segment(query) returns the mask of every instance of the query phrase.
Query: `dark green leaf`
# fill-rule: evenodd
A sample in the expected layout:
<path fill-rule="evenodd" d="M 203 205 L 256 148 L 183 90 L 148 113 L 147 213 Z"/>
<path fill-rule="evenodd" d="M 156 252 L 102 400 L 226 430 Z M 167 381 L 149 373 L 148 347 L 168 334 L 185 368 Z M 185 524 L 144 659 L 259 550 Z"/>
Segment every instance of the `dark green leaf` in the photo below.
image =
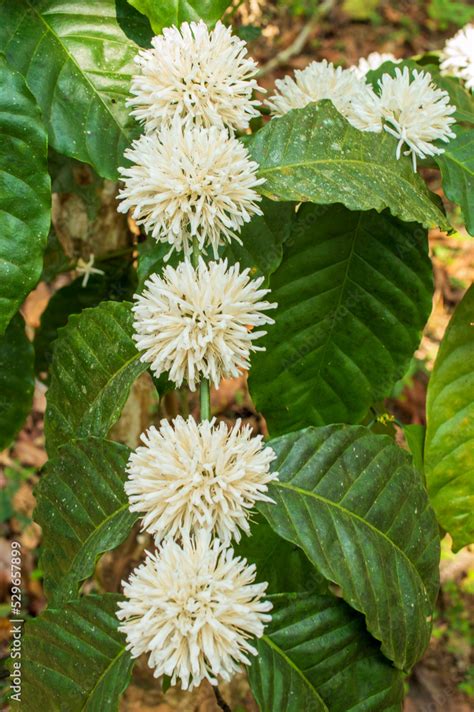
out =
<path fill-rule="evenodd" d="M 427 398 L 427 427 L 425 449 L 425 470 L 430 498 L 440 523 L 453 536 L 453 545 L 456 550 L 474 541 L 474 371 L 474 289 L 472 285 L 453 315 L 441 345 L 429 383 Z"/>
<path fill-rule="evenodd" d="M 414 463 L 418 470 L 422 473 L 424 472 L 424 467 L 423 462 L 424 454 L 425 426 L 418 424 L 408 424 L 403 426 L 403 432 L 408 446 L 413 458 Z"/>
<path fill-rule="evenodd" d="M 47 469 L 36 490 L 37 504 L 34 518 L 42 528 L 43 538 L 40 566 L 44 574 L 44 584 L 49 606 L 56 608 L 77 597 L 80 584 L 93 573 L 96 560 L 100 554 L 118 546 L 130 532 L 137 516 L 129 511 L 129 502 L 124 490 L 126 475 L 125 469 L 129 454 L 128 448 L 118 443 L 94 438 L 70 442 L 59 450 L 59 454 L 48 462 Z"/>
<path fill-rule="evenodd" d="M 456 137 L 446 144 L 444 153 L 436 157 L 436 161 L 441 171 L 444 192 L 449 199 L 460 205 L 468 232 L 474 236 L 474 129 L 467 129 L 460 127 L 455 127 Z"/>
<path fill-rule="evenodd" d="M 155 33 L 158 34 L 166 27 L 173 25 L 177 26 L 186 21 L 190 22 L 204 19 L 208 24 L 213 25 L 222 15 L 231 3 L 231 0 L 166 0 L 166 3 L 159 0 L 128 0 L 129 4 L 134 7 L 148 18 Z"/>
<path fill-rule="evenodd" d="M 435 203 L 421 178 L 413 171 L 410 160 L 405 156 L 396 160 L 396 140 L 386 132 L 379 134 L 358 131 L 343 118 L 328 100 L 290 111 L 280 118 L 274 119 L 246 141 L 253 158 L 260 164 L 259 175 L 267 180 L 259 190 L 265 195 L 276 200 L 304 202 L 308 201 L 320 204 L 341 203 L 351 210 L 383 210 L 388 207 L 393 215 L 405 221 L 415 221 L 427 226 L 447 226 L 445 218 Z"/>
<path fill-rule="evenodd" d="M 110 178 L 117 177 L 117 167 L 123 164 L 123 152 L 139 129 L 125 105 L 132 75 L 136 70 L 133 60 L 141 44 L 148 45 L 151 35 L 148 21 L 127 4 L 126 0 L 70 0 L 65 4 L 63 0 L 0 0 L 1 23 L 0 30 L 0 49 L 4 50 L 13 66 L 25 76 L 28 85 L 41 108 L 48 127 L 50 144 L 59 152 L 93 165 L 99 175 Z"/>
<path fill-rule="evenodd" d="M 0 451 L 9 445 L 22 425 L 31 407 L 34 387 L 34 354 L 33 347 L 25 333 L 23 318 L 18 314 L 11 321 L 4 335 L 0 337 Z"/>
<path fill-rule="evenodd" d="M 258 506 L 277 534 L 301 547 L 309 559 L 325 578 L 340 586 L 342 596 L 351 606 L 365 615 L 368 631 L 382 643 L 381 651 L 400 668 L 409 669 L 423 654 L 429 641 L 431 627 L 430 618 L 438 588 L 439 536 L 437 522 L 429 504 L 420 473 L 412 466 L 409 454 L 392 443 L 390 438 L 373 434 L 365 427 L 335 425 L 322 428 L 311 428 L 276 439 L 270 443 L 278 456 L 273 468 L 279 472 L 279 480 L 269 485 L 269 493 L 276 503 Z"/>
<path fill-rule="evenodd" d="M 80 196 L 87 210 L 87 215 L 90 221 L 94 221 L 101 206 L 101 191 L 103 187 L 104 181 L 89 165 L 60 154 L 51 149 L 49 153 L 48 167 L 52 180 L 52 191 L 59 193 L 73 193 Z"/>
<path fill-rule="evenodd" d="M 94 307 L 104 300 L 120 301 L 132 298 L 135 285 L 135 274 L 131 273 L 129 259 L 118 258 L 97 264 L 105 273 L 104 275 L 92 274 L 84 288 L 82 284 L 83 278 L 79 277 L 70 284 L 57 291 L 50 300 L 46 309 L 41 317 L 41 324 L 35 335 L 35 364 L 37 372 L 46 372 L 50 369 L 54 342 L 57 336 L 58 329 L 66 325 L 68 318 L 71 314 L 78 314 L 86 308 Z"/>
<path fill-rule="evenodd" d="M 0 55 L 0 289 L 0 335 L 4 332 L 6 326 L 27 295 L 36 284 L 41 274 L 43 253 L 46 245 L 50 222 L 50 206 L 51 200 L 50 181 L 47 169 L 47 134 L 41 118 L 41 112 L 20 74 L 9 67 L 4 57 Z"/>
<path fill-rule="evenodd" d="M 166 243 L 157 242 L 150 237 L 143 242 L 138 245 L 138 264 L 137 268 L 138 284 L 138 293 L 143 290 L 145 281 L 154 273 L 161 274 L 167 263 L 175 268 L 183 256 L 174 251 L 165 262 L 165 258 L 170 252 L 170 245 Z"/>
<path fill-rule="evenodd" d="M 316 593 L 298 593 L 270 597 L 273 603 L 272 620 L 262 638 L 256 641 L 258 653 L 249 670 L 249 681 L 261 710 L 265 712 L 314 712 L 347 712 L 357 710 L 368 712 L 396 712 L 400 710 L 403 697 L 403 677 L 380 653 L 379 646 L 366 632 L 363 619 L 336 597 Z"/>
<path fill-rule="evenodd" d="M 71 316 L 67 326 L 60 330 L 54 349 L 45 425 L 45 432 L 48 451 L 51 457 L 58 447 L 73 439 L 83 438 L 89 435 L 106 436 L 110 428 L 119 417 L 131 386 L 140 373 L 146 370 L 146 364 L 141 363 L 132 338 L 133 317 L 130 304 L 125 302 L 105 302 L 94 308 L 85 310 L 79 315 Z"/>
<path fill-rule="evenodd" d="M 52 228 L 49 233 L 43 259 L 43 270 L 41 276 L 41 281 L 51 282 L 58 274 L 69 271 L 74 267 L 71 259 L 66 254 L 54 230 Z"/>
<path fill-rule="evenodd" d="M 254 354 L 250 376 L 250 389 L 257 406 L 267 418 L 270 432 L 274 435 L 311 424 L 320 425 L 338 422 L 357 422 L 362 420 L 371 404 L 389 394 L 394 383 L 403 375 L 418 344 L 423 329 L 431 310 L 432 286 L 432 269 L 428 254 L 426 231 L 418 225 L 402 223 L 385 212 L 352 212 L 341 206 L 308 206 L 301 208 L 294 223 L 282 264 L 271 277 L 272 298 L 279 306 L 272 315 L 276 321 L 261 342 L 267 351 Z"/>
<path fill-rule="evenodd" d="M 113 594 L 91 595 L 69 603 L 59 610 L 48 609 L 35 619 L 27 622 L 22 644 L 22 693 L 21 712 L 37 712 L 41 710 L 49 712 L 112 712 L 117 710 L 120 696 L 128 684 L 133 663 L 125 647 L 125 639 L 117 630 L 118 624 L 115 614 L 120 596 Z"/>

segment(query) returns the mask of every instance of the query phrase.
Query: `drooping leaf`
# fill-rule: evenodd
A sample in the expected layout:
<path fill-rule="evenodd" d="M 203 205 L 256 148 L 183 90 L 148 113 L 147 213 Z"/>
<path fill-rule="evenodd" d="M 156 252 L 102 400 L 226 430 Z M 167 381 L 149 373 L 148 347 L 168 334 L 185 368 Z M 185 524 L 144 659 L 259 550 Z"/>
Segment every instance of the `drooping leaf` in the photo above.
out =
<path fill-rule="evenodd" d="M 168 0 L 164 3 L 159 0 L 128 0 L 129 4 L 134 7 L 148 18 L 155 33 L 158 34 L 165 28 L 173 25 L 178 26 L 183 22 L 197 21 L 201 19 L 205 20 L 209 25 L 213 25 L 223 14 L 227 8 L 231 4 L 231 0 Z"/>
<path fill-rule="evenodd" d="M 425 470 L 430 498 L 440 523 L 452 536 L 455 550 L 474 541 L 474 374 L 473 370 L 474 356 L 474 287 L 471 286 L 454 313 L 440 347 L 434 368 L 429 382 L 427 398 L 427 427 L 424 457 Z"/>
<path fill-rule="evenodd" d="M 119 545 L 130 532 L 137 516 L 129 511 L 129 502 L 124 490 L 125 470 L 129 454 L 128 447 L 115 442 L 90 437 L 83 440 L 76 440 L 60 448 L 58 455 L 50 460 L 36 490 L 37 505 L 35 511 L 35 519 L 42 528 L 43 540 L 40 563 L 44 576 L 44 586 L 50 608 L 57 608 L 78 596 L 80 583 L 93 574 L 96 561 L 99 555 Z"/>
<path fill-rule="evenodd" d="M 125 647 L 125 639 L 117 629 L 118 623 L 115 613 L 120 596 L 108 593 L 101 595 L 91 595 L 69 603 L 59 609 L 47 609 L 38 617 L 27 622 L 22 642 L 22 687 L 21 712 L 36 712 L 41 709 L 50 712 L 111 712 L 118 710 L 120 696 L 128 684 L 133 663 Z"/>
<path fill-rule="evenodd" d="M 132 319 L 131 304 L 124 302 L 103 302 L 97 307 L 85 310 L 79 315 L 71 316 L 66 327 L 60 329 L 54 348 L 45 424 L 45 433 L 48 452 L 52 456 L 59 447 L 71 440 L 92 435 L 104 437 L 119 417 L 131 386 L 140 373 L 146 370 L 146 364 L 141 363 L 132 338 Z"/>
<path fill-rule="evenodd" d="M 333 596 L 307 592 L 272 596 L 273 605 L 272 618 L 262 638 L 256 641 L 258 654 L 248 671 L 250 685 L 260 707 L 264 712 L 300 712 L 307 710 L 318 712 L 347 712 L 357 710 L 368 712 L 396 712 L 400 710 L 403 697 L 403 677 L 380 652 L 378 645 L 365 629 L 363 619 L 341 600 Z"/>
<path fill-rule="evenodd" d="M 293 225 L 282 264 L 270 278 L 271 296 L 279 305 L 272 315 L 276 322 L 260 342 L 267 350 L 253 355 L 249 384 L 253 400 L 266 417 L 272 436 L 311 424 L 322 425 L 337 422 L 357 422 L 363 419 L 371 404 L 389 394 L 392 386 L 404 373 L 416 348 L 431 310 L 432 270 L 428 254 L 426 232 L 419 225 L 402 223 L 387 212 L 353 212 L 339 206 L 307 206 L 301 208 Z"/>
<path fill-rule="evenodd" d="M 446 144 L 444 153 L 436 157 L 436 161 L 441 171 L 443 188 L 447 197 L 460 205 L 468 232 L 474 236 L 474 128 L 468 129 L 460 127 L 455 127 L 456 138 Z"/>
<path fill-rule="evenodd" d="M 94 274 L 90 276 L 86 286 L 83 286 L 83 278 L 79 277 L 71 283 L 56 292 L 50 300 L 46 309 L 41 316 L 41 324 L 35 335 L 35 363 L 37 372 L 47 372 L 51 364 L 54 342 L 57 336 L 58 329 L 65 326 L 71 314 L 77 314 L 87 308 L 93 307 L 105 300 L 114 300 L 120 301 L 132 298 L 135 287 L 135 275 L 130 268 L 129 259 L 117 258 L 102 262 L 96 266 L 104 271 L 104 275 Z"/>
<path fill-rule="evenodd" d="M 0 451 L 9 445 L 22 425 L 31 407 L 34 387 L 34 355 L 33 346 L 26 336 L 23 318 L 18 313 L 11 321 L 4 334 L 0 338 Z"/>
<path fill-rule="evenodd" d="M 59 152 L 93 165 L 99 175 L 109 178 L 117 177 L 117 167 L 123 164 L 123 151 L 140 129 L 124 104 L 129 92 L 131 77 L 136 71 L 133 60 L 141 45 L 147 45 L 152 34 L 147 20 L 123 0 L 70 0 L 66 3 L 62 0 L 0 0 L 0 47 L 14 67 L 24 75 L 27 83 L 41 108 L 48 127 L 50 144 Z"/>
<path fill-rule="evenodd" d="M 46 245 L 50 222 L 50 206 L 51 200 L 50 181 L 47 169 L 47 133 L 42 121 L 40 110 L 20 74 L 12 69 L 7 63 L 4 56 L 0 55 L 0 284 L 0 335 L 4 332 L 6 326 L 27 295 L 36 284 L 41 274 L 43 253 Z"/>
<path fill-rule="evenodd" d="M 273 468 L 279 472 L 279 481 L 270 484 L 269 492 L 276 504 L 263 504 L 258 507 L 277 534 L 301 547 L 309 559 L 325 578 L 339 586 L 344 600 L 365 615 L 368 631 L 382 643 L 381 651 L 400 668 L 408 669 L 422 656 L 430 638 L 430 619 L 438 588 L 439 536 L 437 522 L 428 501 L 421 474 L 413 467 L 409 454 L 394 444 L 390 438 L 372 434 L 366 427 L 333 425 L 321 428 L 310 428 L 272 440 L 270 444 L 278 456 Z"/>
<path fill-rule="evenodd" d="M 386 132 L 381 133 L 361 132 L 351 126 L 337 111 L 329 100 L 309 105 L 304 108 L 292 110 L 282 117 L 274 119 L 246 141 L 252 156 L 260 165 L 259 175 L 267 180 L 259 189 L 265 195 L 275 200 L 303 202 L 308 201 L 320 204 L 341 203 L 351 210 L 383 210 L 388 207 L 393 215 L 407 222 L 415 221 L 428 227 L 447 226 L 446 220 L 420 177 L 413 171 L 410 160 L 405 156 L 396 160 L 396 140 Z"/>

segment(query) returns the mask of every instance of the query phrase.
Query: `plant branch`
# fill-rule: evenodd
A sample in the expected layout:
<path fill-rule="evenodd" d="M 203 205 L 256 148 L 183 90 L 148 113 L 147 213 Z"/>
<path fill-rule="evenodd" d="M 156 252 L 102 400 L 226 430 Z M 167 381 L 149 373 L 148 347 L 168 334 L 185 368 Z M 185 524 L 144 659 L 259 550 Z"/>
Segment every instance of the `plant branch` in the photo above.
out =
<path fill-rule="evenodd" d="M 324 0 L 317 9 L 314 14 L 303 27 L 293 42 L 262 66 L 257 76 L 260 77 L 271 72 L 279 66 L 287 64 L 290 59 L 301 52 L 309 37 L 316 28 L 319 22 L 332 11 L 335 5 L 335 0 Z"/>
<path fill-rule="evenodd" d="M 222 697 L 222 696 L 218 687 L 213 685 L 212 687 L 218 705 L 223 712 L 232 712 L 230 707 L 225 701 Z"/>

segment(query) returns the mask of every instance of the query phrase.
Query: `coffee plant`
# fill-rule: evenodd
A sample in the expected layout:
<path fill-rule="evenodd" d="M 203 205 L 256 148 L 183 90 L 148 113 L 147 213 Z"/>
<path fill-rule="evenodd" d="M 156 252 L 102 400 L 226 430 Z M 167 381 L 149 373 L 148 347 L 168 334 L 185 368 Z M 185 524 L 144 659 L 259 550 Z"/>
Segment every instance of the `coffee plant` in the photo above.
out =
<path fill-rule="evenodd" d="M 465 27 L 438 53 L 401 61 L 377 54 L 344 71 L 322 61 L 278 82 L 273 96 L 259 94 L 257 68 L 242 40 L 232 32 L 233 12 L 226 0 L 0 0 L 0 331 L 0 447 L 9 446 L 30 411 L 35 374 L 48 382 L 45 434 L 49 459 L 36 490 L 35 518 L 43 532 L 40 565 L 49 606 L 23 628 L 21 701 L 12 698 L 13 710 L 116 711 L 137 657 L 144 654 L 159 683 L 191 689 L 205 678 L 214 686 L 246 667 L 253 695 L 263 712 L 401 710 L 405 678 L 427 648 L 438 587 L 439 537 L 449 531 L 456 550 L 473 541 L 474 337 L 474 288 L 469 288 L 450 321 L 429 382 L 425 427 L 406 428 L 407 450 L 373 423 L 377 405 L 406 373 L 430 313 L 434 286 L 427 229 L 452 230 L 442 203 L 424 181 L 425 167 L 439 174 L 445 196 L 459 207 L 468 231 L 474 235 L 474 68 L 462 51 L 474 31 Z M 97 192 L 121 179 L 116 206 L 133 221 L 127 244 L 102 254 L 64 253 L 51 222 L 51 197 L 78 190 L 88 206 L 88 221 L 98 220 Z M 149 369 L 159 397 L 176 388 L 200 392 L 200 421 L 181 415 L 147 430 L 135 452 L 111 437 L 135 380 Z M 237 422 L 231 430 L 211 418 L 210 389 L 248 369 L 251 398 L 268 423 L 267 443 Z M 146 558 L 117 593 L 85 593 L 100 556 L 124 542 L 139 522 L 148 539 Z M 31 344 L 19 307 L 36 284 L 75 269 L 76 279 L 54 293 Z M 73 181 L 78 171 L 86 171 L 89 181 Z"/>

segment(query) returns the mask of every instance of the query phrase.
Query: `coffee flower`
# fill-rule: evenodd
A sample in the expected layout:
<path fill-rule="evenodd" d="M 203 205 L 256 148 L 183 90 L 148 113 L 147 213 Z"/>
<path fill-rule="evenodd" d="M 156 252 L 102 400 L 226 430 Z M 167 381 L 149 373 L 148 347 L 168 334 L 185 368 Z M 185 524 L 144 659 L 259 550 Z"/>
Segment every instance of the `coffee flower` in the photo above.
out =
<path fill-rule="evenodd" d="M 176 537 L 183 533 L 187 535 L 202 528 L 214 532 L 226 546 L 234 538 L 239 542 L 242 530 L 249 535 L 248 515 L 256 501 L 273 502 L 266 494 L 269 482 L 277 478 L 277 473 L 270 473 L 270 464 L 276 457 L 272 449 L 264 446 L 261 436 L 252 437 L 252 429 L 248 426 L 242 428 L 239 420 L 229 432 L 224 423 L 216 424 L 215 419 L 197 424 L 192 417 L 186 420 L 179 416 L 171 424 L 163 420 L 158 430 L 153 426 L 141 437 L 143 444 L 130 457 L 128 467 L 129 477 L 125 487 L 130 503 L 130 510 L 143 513 L 142 528 L 155 536 L 157 544 L 165 537 Z"/>
<path fill-rule="evenodd" d="M 396 58 L 392 53 L 386 53 L 372 52 L 365 58 L 363 57 L 359 59 L 358 64 L 351 67 L 350 69 L 360 78 L 364 77 L 369 71 L 377 69 L 383 64 L 388 61 L 395 63 L 399 63 L 401 60 Z"/>
<path fill-rule="evenodd" d="M 187 122 L 207 127 L 216 126 L 242 130 L 247 128 L 251 119 L 259 114 L 257 108 L 261 102 L 252 98 L 252 92 L 259 87 L 254 77 L 258 68 L 255 61 L 248 56 L 245 42 L 235 36 L 220 21 L 211 32 L 204 22 L 182 23 L 181 28 L 173 27 L 165 28 L 162 35 L 152 38 L 152 48 L 141 51 L 136 60 L 142 72 L 133 78 L 131 89 L 132 97 L 127 104 L 133 108 L 132 114 L 145 125 L 145 131 L 155 131 L 171 121 L 177 115 Z"/>
<path fill-rule="evenodd" d="M 381 131 L 381 117 L 378 108 L 378 101 L 372 90 L 363 79 L 359 79 L 352 70 L 336 67 L 324 60 L 320 62 L 312 62 L 303 70 L 296 70 L 294 79 L 288 76 L 281 80 L 276 80 L 277 92 L 266 102 L 275 116 L 280 116 L 295 108 L 302 108 L 311 103 L 327 99 L 331 100 L 338 111 L 353 125 L 360 130 L 369 131 Z"/>
<path fill-rule="evenodd" d="M 134 326 L 137 349 L 144 352 L 141 359 L 151 364 L 151 368 L 157 377 L 166 372 L 171 380 L 179 387 L 185 379 L 193 392 L 200 380 L 207 377 L 217 389 L 222 378 L 230 378 L 249 368 L 250 352 L 263 349 L 253 342 L 267 332 L 253 329 L 266 324 L 272 324 L 273 320 L 263 312 L 278 305 L 262 300 L 271 290 L 261 288 L 263 278 L 251 280 L 248 269 L 241 272 L 239 264 L 228 267 L 227 261 L 212 262 L 207 265 L 201 258 L 196 269 L 186 260 L 175 269 L 168 265 L 161 276 L 154 274 L 147 280 L 143 294 L 136 296 L 133 310 L 135 317 Z"/>
<path fill-rule="evenodd" d="M 220 244 L 238 237 L 241 228 L 255 214 L 262 214 L 257 204 L 261 198 L 254 189 L 265 180 L 256 178 L 257 163 L 252 161 L 241 142 L 229 136 L 226 129 L 190 127 L 183 126 L 181 120 L 176 119 L 171 126 L 162 128 L 157 134 L 141 136 L 124 155 L 133 165 L 119 169 L 125 185 L 119 196 L 122 202 L 117 209 L 121 212 L 132 211 L 133 218 L 157 241 L 169 243 L 171 250 L 184 251 L 186 255 L 190 254 L 193 238 L 202 250 L 211 245 L 215 257 Z"/>
<path fill-rule="evenodd" d="M 461 29 L 450 39 L 446 43 L 442 51 L 441 56 L 442 60 L 440 66 L 443 74 L 452 74 L 460 79 L 464 82 L 467 89 L 474 89 L 474 25 L 470 24 Z"/>
<path fill-rule="evenodd" d="M 167 540 L 157 555 L 148 554 L 145 562 L 133 572 L 123 589 L 127 600 L 119 603 L 118 617 L 121 622 L 120 629 L 126 636 L 128 649 L 134 658 L 146 653 L 155 677 L 168 675 L 174 685 L 178 679 L 183 689 L 193 689 L 205 679 L 215 685 L 219 676 L 227 681 L 245 665 L 251 664 L 249 657 L 257 653 L 249 639 L 263 636 L 265 623 L 272 619 L 268 612 L 272 607 L 271 603 L 262 600 L 267 583 L 254 583 L 256 572 L 254 565 L 247 565 L 246 560 L 235 556 L 232 549 L 227 549 L 216 539 L 212 542 L 209 532 L 201 531 L 192 539 L 184 538 L 181 545 L 172 540 Z"/>
<path fill-rule="evenodd" d="M 451 115 L 456 111 L 455 107 L 449 104 L 450 99 L 448 93 L 434 85 L 430 74 L 413 70 L 413 77 L 406 66 L 402 71 L 397 67 L 393 77 L 385 73 L 379 81 L 380 100 L 385 130 L 398 139 L 397 158 L 400 158 L 402 147 L 407 147 L 403 154 L 412 156 L 414 171 L 416 167 L 416 159 L 443 153 L 444 149 L 435 145 L 434 141 L 439 140 L 446 142 L 455 136 L 450 126 L 456 121 Z"/>

